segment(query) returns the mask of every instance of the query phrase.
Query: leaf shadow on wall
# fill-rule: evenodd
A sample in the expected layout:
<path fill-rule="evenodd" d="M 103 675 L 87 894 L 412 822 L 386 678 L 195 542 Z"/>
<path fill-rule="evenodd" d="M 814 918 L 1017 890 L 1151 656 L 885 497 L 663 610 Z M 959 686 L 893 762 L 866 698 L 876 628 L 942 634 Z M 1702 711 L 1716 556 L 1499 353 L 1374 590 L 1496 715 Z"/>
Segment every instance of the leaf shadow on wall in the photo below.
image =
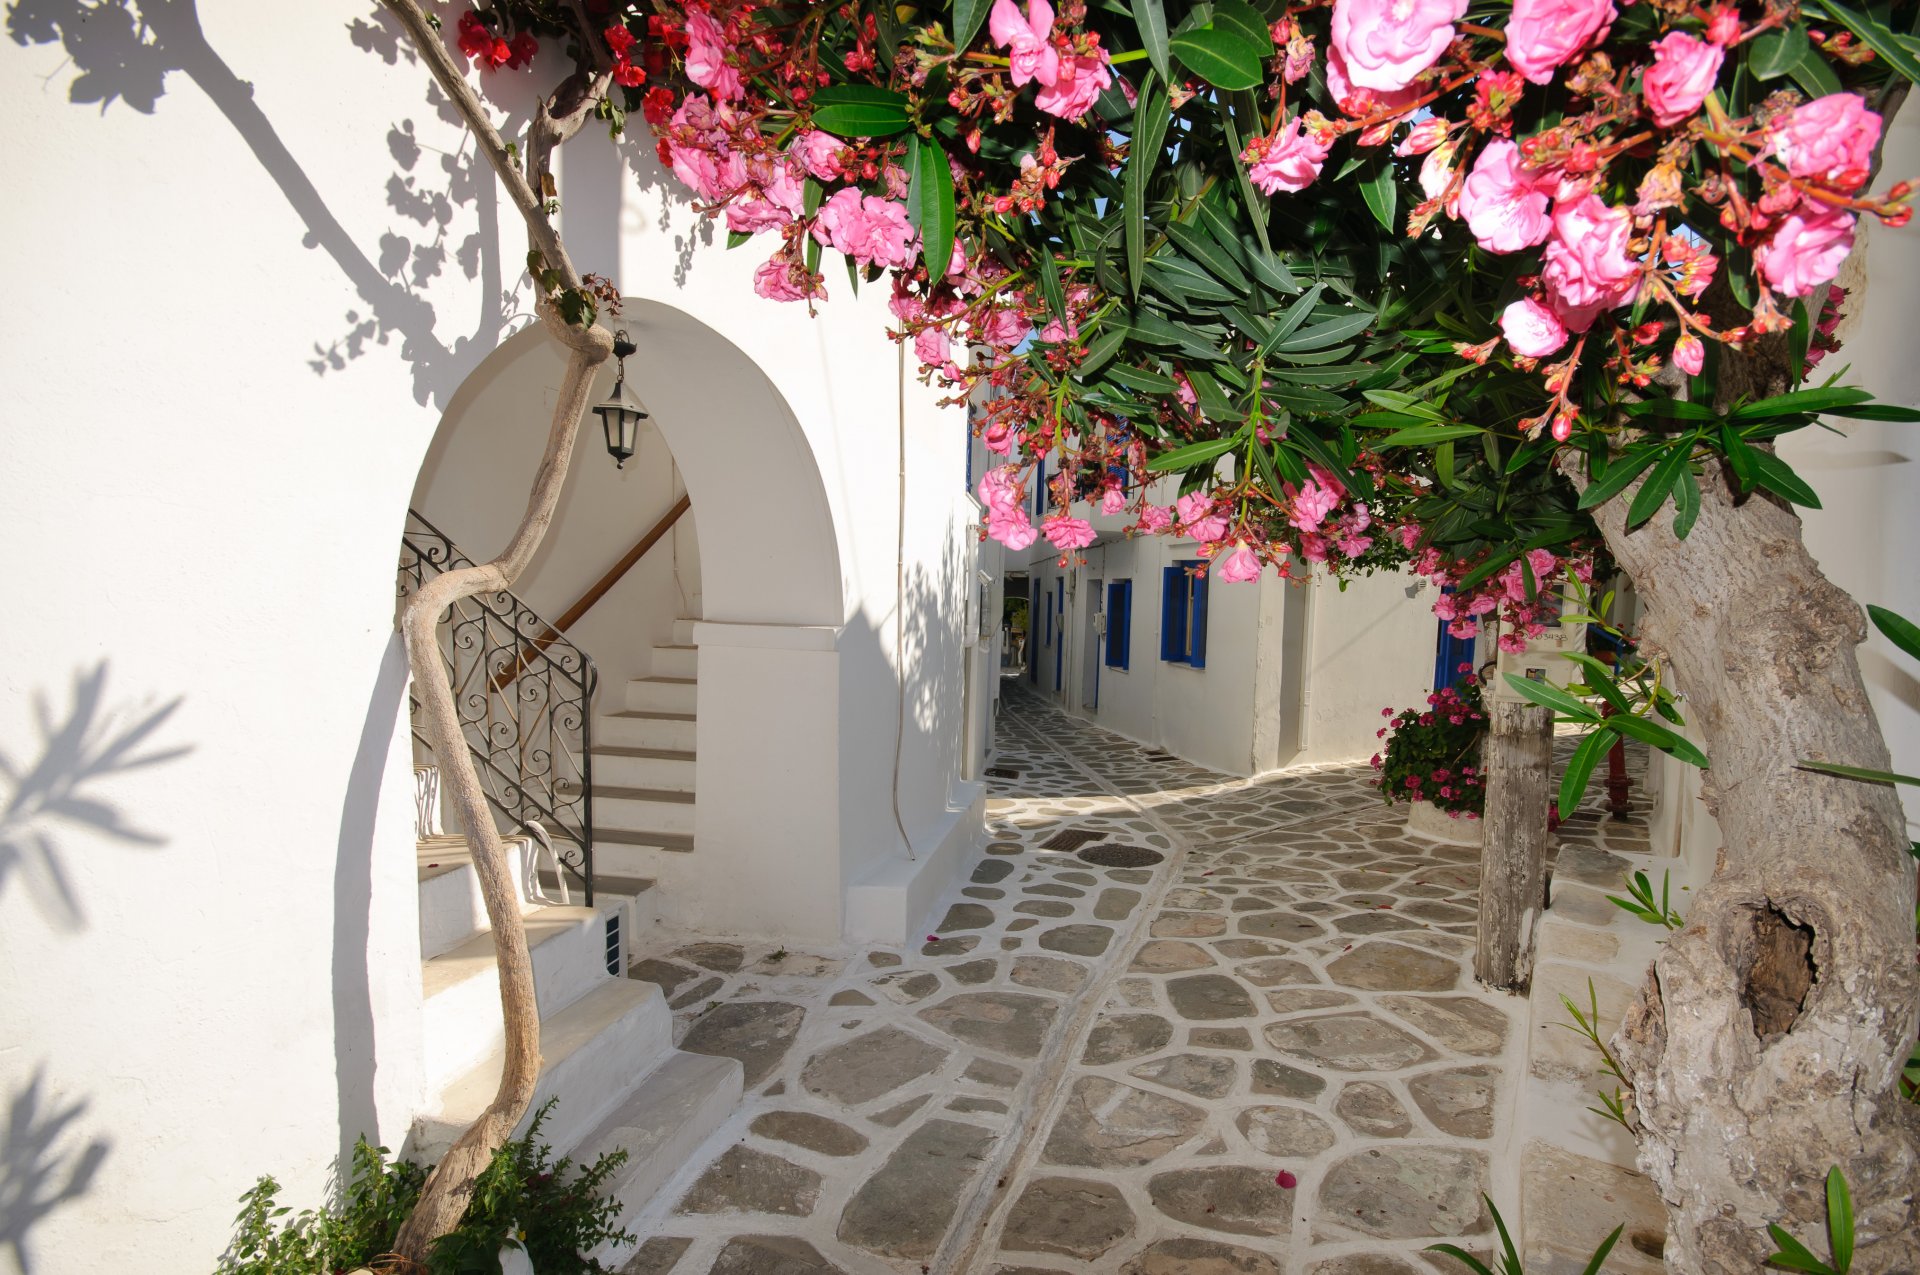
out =
<path fill-rule="evenodd" d="M 69 101 L 106 111 L 117 103 L 143 114 L 156 114 L 174 73 L 186 74 L 231 124 L 306 227 L 302 246 L 324 250 L 367 306 L 346 312 L 343 331 L 315 340 L 307 364 L 317 377 L 341 371 L 375 347 L 394 344 L 413 373 L 415 402 L 443 407 L 474 366 L 507 335 L 534 319 L 518 293 L 520 271 L 508 287 L 497 249 L 500 221 L 495 183 L 466 136 L 457 152 L 429 151 L 410 118 L 393 124 L 384 140 L 396 169 L 386 183 L 387 205 L 396 218 L 371 254 L 348 234 L 256 100 L 254 85 L 237 75 L 205 37 L 195 0 L 17 0 L 6 9 L 6 34 L 22 47 L 59 43 L 68 57 Z M 481 304 L 471 334 L 446 343 L 436 332 L 438 317 L 427 289 L 451 264 L 480 284 Z M 417 65 L 417 57 L 383 6 L 373 6 L 368 17 L 347 23 L 343 32 L 353 45 L 387 63 Z M 451 104 L 420 67 L 427 105 L 441 120 L 461 124 Z M 527 111 L 507 112 L 498 124 L 508 137 L 524 129 Z M 183 162 L 183 177 L 198 177 L 211 189 L 224 175 L 191 171 L 197 155 Z M 471 225 L 460 227 L 462 208 L 472 209 Z"/>
<path fill-rule="evenodd" d="M 10 1251 L 21 1275 L 33 1275 L 36 1269 L 28 1242 L 30 1231 L 46 1217 L 69 1202 L 87 1194 L 112 1145 L 107 1139 L 95 1137 L 80 1143 L 83 1134 L 73 1126 L 85 1114 L 88 1103 L 83 1099 L 61 1109 L 46 1093 L 43 1067 L 9 1101 L 4 1142 L 0 1149 L 0 1252 Z"/>
<path fill-rule="evenodd" d="M 166 838 L 128 823 L 121 811 L 89 791 L 104 779 L 178 759 L 193 751 L 189 745 L 140 752 L 183 701 L 178 698 L 156 708 L 110 709 L 104 704 L 108 665 L 104 662 L 74 676 L 71 707 L 58 723 L 43 691 L 35 694 L 34 705 L 41 741 L 38 759 L 28 763 L 0 750 L 0 782 L 9 790 L 0 809 L 0 900 L 17 877 L 38 911 L 55 928 L 74 932 L 86 927 L 85 909 L 62 862 L 61 840 L 55 833 L 60 825 L 135 846 L 159 847 Z"/>

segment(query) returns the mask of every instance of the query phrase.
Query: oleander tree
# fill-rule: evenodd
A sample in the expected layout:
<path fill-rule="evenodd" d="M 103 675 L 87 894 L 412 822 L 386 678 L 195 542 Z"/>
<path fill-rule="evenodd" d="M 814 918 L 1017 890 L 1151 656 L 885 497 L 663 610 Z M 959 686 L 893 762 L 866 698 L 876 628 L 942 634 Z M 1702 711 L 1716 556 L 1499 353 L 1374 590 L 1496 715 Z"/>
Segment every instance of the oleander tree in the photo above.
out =
<path fill-rule="evenodd" d="M 1855 10 L 1833 0 L 1307 0 L 748 3 L 737 0 L 496 0 L 462 11 L 443 33 L 415 0 L 385 0 L 415 38 L 527 220 L 543 312 L 585 376 L 605 354 L 605 287 L 576 273 L 551 223 L 550 155 L 590 120 L 622 134 L 639 113 L 664 164 L 741 250 L 763 255 L 753 286 L 768 302 L 819 306 L 862 287 L 887 288 L 895 333 L 952 399 L 983 398 L 982 441 L 1003 460 L 980 483 L 987 534 L 1018 551 L 1044 539 L 1066 559 L 1094 541 L 1089 511 L 1125 516 L 1133 533 L 1189 535 L 1222 582 L 1403 565 L 1448 589 L 1436 609 L 1464 637 L 1499 619 L 1511 646 L 1560 616 L 1554 583 L 1616 565 L 1635 581 L 1650 676 L 1593 685 L 1619 709 L 1575 758 L 1576 779 L 1621 734 L 1700 763 L 1726 845 L 1714 878 L 1656 961 L 1615 1045 L 1633 1091 L 1625 1115 L 1670 1212 L 1669 1265 L 1681 1271 L 1752 1271 L 1771 1253 L 1766 1223 L 1813 1224 L 1830 1165 L 1854 1184 L 1860 1270 L 1920 1266 L 1920 1121 L 1895 1084 L 1916 1036 L 1912 860 L 1892 789 L 1799 768 L 1804 759 L 1885 770 L 1889 760 L 1855 658 L 1864 619 L 1806 552 L 1795 507 L 1818 507 L 1818 493 L 1775 452 L 1775 439 L 1829 417 L 1920 420 L 1852 388 L 1809 381 L 1844 303 L 1833 280 L 1864 217 L 1907 221 L 1907 184 L 1871 196 L 1885 122 L 1920 73 L 1912 0 Z M 466 1183 L 524 1110 L 532 1076 L 510 1065 L 497 1103 L 435 1174 L 400 1248 L 414 1258 L 458 1217 Z M 495 133 L 483 97 L 490 78 L 551 68 L 559 83 L 517 146 Z M 518 548 L 545 527 L 585 401 L 564 393 Z M 538 1066 L 530 995 L 506 1012 L 523 1063 Z M 416 646 L 446 598 L 423 596 L 408 622 Z M 434 740 L 459 789 L 458 733 Z M 1700 748 L 1675 732 L 1677 685 Z M 1044 474 L 1042 521 L 1026 512 Z"/>

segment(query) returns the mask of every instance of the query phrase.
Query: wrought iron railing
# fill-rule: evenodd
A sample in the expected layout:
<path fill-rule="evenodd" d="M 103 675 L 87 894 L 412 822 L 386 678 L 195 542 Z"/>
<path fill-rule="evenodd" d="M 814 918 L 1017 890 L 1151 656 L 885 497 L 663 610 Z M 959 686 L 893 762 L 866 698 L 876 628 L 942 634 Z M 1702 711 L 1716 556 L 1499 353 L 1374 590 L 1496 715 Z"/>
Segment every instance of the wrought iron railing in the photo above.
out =
<path fill-rule="evenodd" d="M 512 833 L 539 822 L 551 838 L 563 869 L 582 885 L 589 907 L 593 902 L 591 750 L 592 703 L 599 675 L 590 658 L 508 590 L 461 599 L 439 623 L 439 645 L 465 737 L 486 796 Z M 429 579 L 449 569 L 474 565 L 450 538 L 413 509 L 409 511 L 399 566 L 398 594 L 403 599 Z M 412 700 L 415 740 L 427 744 L 418 723 L 420 705 Z"/>

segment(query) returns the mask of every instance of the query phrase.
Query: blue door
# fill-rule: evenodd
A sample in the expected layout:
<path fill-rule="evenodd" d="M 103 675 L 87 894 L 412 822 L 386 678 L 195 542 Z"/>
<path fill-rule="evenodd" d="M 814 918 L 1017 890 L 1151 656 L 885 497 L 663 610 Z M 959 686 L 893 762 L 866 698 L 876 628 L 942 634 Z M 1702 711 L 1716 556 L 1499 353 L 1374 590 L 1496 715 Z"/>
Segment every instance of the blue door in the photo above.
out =
<path fill-rule="evenodd" d="M 1059 619 L 1057 635 L 1054 645 L 1054 691 L 1058 694 L 1062 691 L 1063 681 L 1063 654 L 1066 636 L 1064 630 L 1065 615 L 1064 598 L 1064 578 L 1058 578 L 1056 582 L 1056 605 L 1054 613 Z"/>
<path fill-rule="evenodd" d="M 1445 687 L 1456 686 L 1473 669 L 1476 642 L 1474 637 L 1458 638 L 1450 634 L 1448 621 L 1440 620 L 1438 624 L 1438 633 L 1435 672 L 1432 686 L 1435 692 Z M 1450 595 L 1455 590 L 1448 585 L 1442 591 Z"/>

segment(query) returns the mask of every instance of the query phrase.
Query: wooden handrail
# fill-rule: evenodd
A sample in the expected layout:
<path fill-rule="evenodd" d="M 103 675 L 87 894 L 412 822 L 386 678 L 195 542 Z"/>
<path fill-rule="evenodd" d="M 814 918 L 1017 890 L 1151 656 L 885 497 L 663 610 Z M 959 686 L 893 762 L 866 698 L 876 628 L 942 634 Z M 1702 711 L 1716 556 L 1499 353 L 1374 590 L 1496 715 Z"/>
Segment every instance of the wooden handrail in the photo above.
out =
<path fill-rule="evenodd" d="M 518 678 L 533 656 L 550 645 L 581 618 L 635 566 L 690 508 L 690 496 L 684 494 L 633 547 L 550 626 L 546 632 L 528 644 L 510 667 L 495 676 L 492 685 L 496 693 Z"/>

